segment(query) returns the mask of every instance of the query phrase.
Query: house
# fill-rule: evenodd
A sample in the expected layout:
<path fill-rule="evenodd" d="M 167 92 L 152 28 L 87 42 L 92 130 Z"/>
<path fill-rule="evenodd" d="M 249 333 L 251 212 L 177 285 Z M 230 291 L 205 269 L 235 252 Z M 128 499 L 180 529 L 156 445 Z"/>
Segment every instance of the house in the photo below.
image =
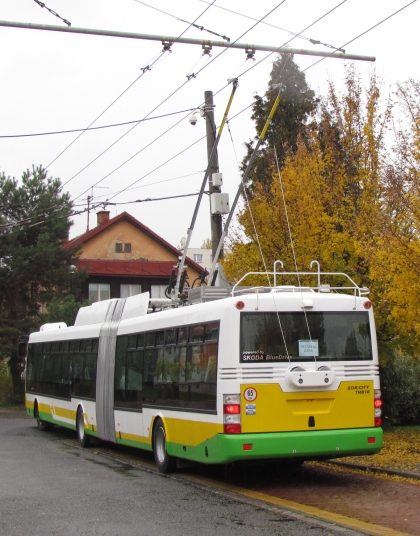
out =
<path fill-rule="evenodd" d="M 97 227 L 67 242 L 63 247 L 70 248 L 82 246 L 75 261 L 77 271 L 83 269 L 87 271 L 88 277 L 82 286 L 80 300 L 90 299 L 94 301 L 100 301 L 112 298 L 128 297 L 143 292 L 149 292 L 152 298 L 164 298 L 172 269 L 178 261 L 182 253 L 135 218 L 126 212 L 110 219 L 108 211 L 97 212 Z M 187 257 L 186 264 L 188 271 L 187 285 L 192 286 L 194 281 L 201 276 L 203 269 L 200 265 Z"/>
<path fill-rule="evenodd" d="M 201 266 L 208 269 L 212 266 L 212 250 L 204 248 L 188 248 L 187 253 L 188 256 Z"/>

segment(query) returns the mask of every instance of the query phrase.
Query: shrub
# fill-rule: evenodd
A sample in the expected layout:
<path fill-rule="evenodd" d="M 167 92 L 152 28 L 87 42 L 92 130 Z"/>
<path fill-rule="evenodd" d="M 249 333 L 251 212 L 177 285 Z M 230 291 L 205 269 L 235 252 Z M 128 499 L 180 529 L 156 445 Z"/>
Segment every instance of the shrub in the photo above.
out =
<path fill-rule="evenodd" d="M 13 399 L 13 385 L 12 378 L 9 365 L 9 358 L 6 358 L 0 361 L 0 405 L 4 405 L 12 403 Z"/>
<path fill-rule="evenodd" d="M 389 357 L 386 363 L 380 367 L 382 397 L 384 405 L 383 408 L 383 418 L 384 426 L 411 425 L 420 424 L 420 362 L 415 358 L 397 351 L 394 351 Z"/>

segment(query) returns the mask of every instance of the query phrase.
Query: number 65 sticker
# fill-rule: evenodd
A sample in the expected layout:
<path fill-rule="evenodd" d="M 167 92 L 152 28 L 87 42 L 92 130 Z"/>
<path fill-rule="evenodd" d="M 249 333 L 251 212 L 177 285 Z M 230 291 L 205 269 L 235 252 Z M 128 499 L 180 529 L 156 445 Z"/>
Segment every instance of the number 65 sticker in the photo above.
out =
<path fill-rule="evenodd" d="M 257 397 L 257 393 L 256 389 L 252 388 L 248 388 L 243 392 L 245 400 L 249 401 L 250 402 L 254 401 Z"/>

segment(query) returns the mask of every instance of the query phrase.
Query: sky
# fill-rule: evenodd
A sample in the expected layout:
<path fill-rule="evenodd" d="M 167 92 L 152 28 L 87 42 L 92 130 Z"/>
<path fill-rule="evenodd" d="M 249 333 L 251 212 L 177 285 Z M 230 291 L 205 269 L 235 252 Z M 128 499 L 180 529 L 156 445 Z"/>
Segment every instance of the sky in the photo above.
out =
<path fill-rule="evenodd" d="M 130 39 L 0 27 L 0 173 L 19 178 L 25 170 L 41 164 L 50 176 L 59 178 L 79 210 L 85 209 L 90 195 L 94 204 L 108 202 L 90 212 L 89 227 L 95 227 L 97 210 L 109 210 L 111 218 L 126 211 L 176 247 L 191 225 L 196 196 L 176 197 L 199 192 L 207 163 L 205 120 L 199 114 L 195 127 L 188 122 L 191 111 L 202 106 L 206 89 L 214 92 L 216 125 L 220 123 L 232 89 L 229 79 L 239 75 L 239 83 L 229 115 L 230 132 L 225 128 L 219 146 L 219 164 L 224 180 L 223 190 L 233 200 L 240 181 L 238 165 L 245 153 L 244 143 L 256 135 L 250 109 L 255 94 L 265 94 L 275 54 L 256 52 L 255 61 L 247 59 L 244 50 L 213 48 L 210 56 L 204 55 L 201 46 L 176 43 L 163 56 L 161 41 Z M 417 60 L 420 2 L 416 2 L 351 43 L 347 43 L 408 4 L 411 0 L 296 0 L 251 2 L 246 0 L 189 0 L 144 0 L 44 0 L 46 6 L 76 27 L 175 37 L 215 40 L 223 39 L 205 31 L 209 30 L 238 42 L 279 47 L 288 42 L 289 47 L 330 52 L 331 48 L 310 43 L 308 37 L 336 47 L 344 47 L 347 53 L 376 57 L 375 63 L 358 61 L 357 66 L 365 84 L 373 68 L 382 79 L 382 90 L 386 96 L 398 82 L 409 78 L 420 79 L 419 64 Z M 295 55 L 295 61 L 305 73 L 309 86 L 319 94 L 324 94 L 329 80 L 342 89 L 346 60 Z M 64 22 L 32 0 L 0 0 L 0 19 L 4 21 L 65 26 Z M 190 245 L 198 248 L 210 234 L 209 200 L 204 196 Z M 85 132 L 76 140 L 80 133 L 10 138 L 6 136 L 85 129 L 97 118 L 92 127 L 137 121 L 145 118 L 143 122 Z M 74 217 L 70 238 L 87 231 L 87 212 Z M 201 30 L 187 24 L 194 22 L 206 29 Z M 175 197 L 168 200 L 144 201 L 163 197 Z"/>

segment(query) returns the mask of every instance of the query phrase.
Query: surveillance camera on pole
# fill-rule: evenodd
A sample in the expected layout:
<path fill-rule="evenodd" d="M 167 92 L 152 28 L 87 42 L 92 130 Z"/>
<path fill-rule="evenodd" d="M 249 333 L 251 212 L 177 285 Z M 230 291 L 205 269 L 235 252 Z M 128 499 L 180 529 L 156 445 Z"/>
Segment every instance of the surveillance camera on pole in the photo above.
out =
<path fill-rule="evenodd" d="M 198 120 L 196 115 L 194 114 L 193 114 L 189 117 L 189 121 L 192 126 L 195 126 L 196 125 Z"/>

